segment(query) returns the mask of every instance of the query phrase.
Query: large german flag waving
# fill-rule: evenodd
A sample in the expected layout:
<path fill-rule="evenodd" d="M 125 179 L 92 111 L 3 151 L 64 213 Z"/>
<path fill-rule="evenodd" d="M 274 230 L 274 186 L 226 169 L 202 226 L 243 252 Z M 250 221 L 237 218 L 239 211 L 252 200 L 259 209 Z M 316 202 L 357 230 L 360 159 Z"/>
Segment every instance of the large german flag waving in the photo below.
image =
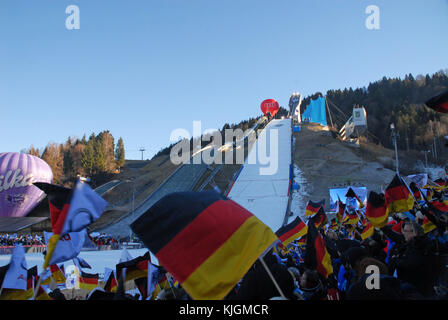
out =
<path fill-rule="evenodd" d="M 385 196 L 386 204 L 388 208 L 390 213 L 397 213 L 409 211 L 413 209 L 414 203 L 414 198 L 411 192 L 402 180 L 402 178 L 396 174 L 395 176 L 385 191 Z"/>
<path fill-rule="evenodd" d="M 292 222 L 284 226 L 277 230 L 276 234 L 278 238 L 282 241 L 283 245 L 286 246 L 293 241 L 303 236 L 307 233 L 308 228 L 306 224 L 297 216 Z"/>
<path fill-rule="evenodd" d="M 306 249 L 305 260 L 304 262 L 307 267 L 311 269 L 316 270 L 326 278 L 333 273 L 333 269 L 330 256 L 326 248 L 325 242 L 315 226 L 315 224 L 311 218 L 308 222 L 308 228 Z"/>
<path fill-rule="evenodd" d="M 378 194 L 372 190 L 369 194 L 367 203 L 365 217 L 371 222 L 374 227 L 380 228 L 384 227 L 387 223 L 388 218 L 389 214 L 389 210 L 386 204 L 384 194 Z"/>
<path fill-rule="evenodd" d="M 251 213 L 235 202 L 214 191 L 202 192 L 181 192 L 169 194 L 153 205 L 150 209 L 130 225 L 135 233 L 158 259 L 160 264 L 179 281 L 193 299 L 207 299 L 211 300 L 224 298 L 245 274 L 260 255 L 268 249 L 278 239 L 272 230 Z"/>
<path fill-rule="evenodd" d="M 444 113 L 448 113 L 448 90 L 432 98 L 425 102 L 426 105 L 430 108 L 438 112 Z"/>
<path fill-rule="evenodd" d="M 305 216 L 308 217 L 312 217 L 318 213 L 320 208 L 323 208 L 325 203 L 325 199 L 321 200 L 323 201 L 318 202 L 308 201 L 305 211 Z"/>

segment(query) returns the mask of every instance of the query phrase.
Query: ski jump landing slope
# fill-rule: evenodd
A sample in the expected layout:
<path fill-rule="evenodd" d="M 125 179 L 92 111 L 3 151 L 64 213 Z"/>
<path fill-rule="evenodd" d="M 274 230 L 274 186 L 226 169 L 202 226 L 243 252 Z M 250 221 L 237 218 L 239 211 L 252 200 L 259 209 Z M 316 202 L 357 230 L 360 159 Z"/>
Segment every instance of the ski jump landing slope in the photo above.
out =
<path fill-rule="evenodd" d="M 233 186 L 227 196 L 245 208 L 257 217 L 275 232 L 282 226 L 287 209 L 288 204 L 290 183 L 291 147 L 291 119 L 284 119 L 282 120 L 272 120 L 260 134 L 255 144 L 250 151 L 247 157 L 243 167 Z M 265 170 L 273 164 L 266 164 L 266 160 L 260 159 L 259 155 L 260 145 L 262 154 L 266 153 L 268 158 L 271 157 L 270 161 L 278 161 L 277 170 L 272 174 L 264 174 L 260 173 L 260 169 L 265 168 Z M 278 142 L 274 140 L 271 146 L 271 135 L 275 137 L 274 130 L 277 130 L 278 136 Z M 273 159 L 272 149 L 278 148 L 278 159 Z M 253 159 L 257 159 L 254 165 Z M 264 148 L 262 144 L 266 145 Z"/>

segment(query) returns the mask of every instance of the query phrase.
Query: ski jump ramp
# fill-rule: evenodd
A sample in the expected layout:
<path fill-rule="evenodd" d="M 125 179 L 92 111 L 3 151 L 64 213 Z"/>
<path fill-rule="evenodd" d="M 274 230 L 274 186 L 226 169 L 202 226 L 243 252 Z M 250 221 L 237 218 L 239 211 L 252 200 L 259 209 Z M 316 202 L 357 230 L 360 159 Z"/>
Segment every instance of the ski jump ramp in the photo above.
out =
<path fill-rule="evenodd" d="M 291 119 L 283 119 L 281 120 L 272 120 L 259 135 L 257 140 L 249 152 L 242 169 L 227 197 L 238 203 L 260 219 L 264 223 L 268 226 L 275 232 L 282 226 L 288 206 L 289 195 L 291 176 Z"/>

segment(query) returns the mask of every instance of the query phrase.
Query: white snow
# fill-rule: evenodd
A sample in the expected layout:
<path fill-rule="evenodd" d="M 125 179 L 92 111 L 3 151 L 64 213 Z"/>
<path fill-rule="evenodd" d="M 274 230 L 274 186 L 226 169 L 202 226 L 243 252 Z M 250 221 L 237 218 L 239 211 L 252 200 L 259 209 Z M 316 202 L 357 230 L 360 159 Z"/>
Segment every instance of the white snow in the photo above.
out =
<path fill-rule="evenodd" d="M 288 200 L 289 174 L 289 168 L 291 161 L 291 119 L 285 119 L 281 120 L 272 120 L 260 134 L 257 141 L 250 151 L 239 176 L 227 197 L 238 203 L 260 219 L 264 223 L 271 228 L 274 232 L 279 229 L 282 225 L 287 208 Z M 277 160 L 277 170 L 272 170 L 271 174 L 263 174 L 263 171 L 270 167 L 274 169 L 276 165 L 272 162 Z M 260 156 L 260 151 L 262 155 L 266 152 L 268 158 L 270 157 L 271 162 L 263 160 Z M 278 141 L 273 140 L 271 145 L 271 137 L 275 137 L 275 129 L 278 133 Z M 274 154 L 276 149 L 278 150 L 278 156 Z"/>
<path fill-rule="evenodd" d="M 114 270 L 117 263 L 118 265 L 123 250 L 110 250 L 106 251 L 80 251 L 79 257 L 83 258 L 93 269 L 82 269 L 89 273 L 96 273 L 103 274 L 106 267 Z M 26 253 L 25 258 L 28 269 L 36 265 L 38 268 L 38 273 L 42 273 L 42 268 L 44 261 L 44 255 L 41 253 Z M 144 255 L 148 250 L 146 247 L 141 249 L 128 249 L 128 251 L 133 258 Z M 11 255 L 0 255 L 0 266 L 4 266 L 10 262 Z M 72 260 L 63 262 L 66 271 L 70 265 L 74 265 Z M 151 253 L 151 262 L 157 265 L 159 260 Z M 58 263 L 59 265 L 63 263 Z"/>
<path fill-rule="evenodd" d="M 294 220 L 295 216 L 299 216 L 305 222 L 305 211 L 307 202 L 306 201 L 306 197 L 309 196 L 308 189 L 308 183 L 304 176 L 303 172 L 295 163 L 293 169 L 294 171 L 294 182 L 299 183 L 299 189 L 293 192 L 292 195 L 291 207 L 291 211 L 293 214 L 293 216 L 289 218 Z"/>

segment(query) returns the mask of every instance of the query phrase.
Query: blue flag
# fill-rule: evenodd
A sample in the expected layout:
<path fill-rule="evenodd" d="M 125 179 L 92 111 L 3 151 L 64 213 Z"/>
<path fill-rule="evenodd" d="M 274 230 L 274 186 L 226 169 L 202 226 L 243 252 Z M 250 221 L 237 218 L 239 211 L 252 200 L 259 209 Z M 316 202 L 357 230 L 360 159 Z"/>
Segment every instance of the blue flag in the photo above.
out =
<path fill-rule="evenodd" d="M 69 260 L 74 258 L 78 255 L 82 248 L 86 238 L 87 234 L 86 228 L 79 232 L 73 232 L 69 233 L 62 237 L 60 239 L 57 243 L 54 251 L 48 264 L 51 265 Z M 48 245 L 49 240 L 53 233 L 49 232 L 44 232 L 45 241 Z"/>
<path fill-rule="evenodd" d="M 17 245 L 14 249 L 12 254 L 11 259 L 8 270 L 7 270 L 3 280 L 2 288 L 9 289 L 14 289 L 27 290 L 27 276 L 28 272 L 25 257 L 25 251 L 22 245 Z"/>
<path fill-rule="evenodd" d="M 77 181 L 75 188 L 73 190 L 73 194 L 70 202 L 70 206 L 61 233 L 61 237 L 70 232 L 78 232 L 84 229 L 99 218 L 108 204 L 105 200 L 92 189 L 88 184 Z"/>

